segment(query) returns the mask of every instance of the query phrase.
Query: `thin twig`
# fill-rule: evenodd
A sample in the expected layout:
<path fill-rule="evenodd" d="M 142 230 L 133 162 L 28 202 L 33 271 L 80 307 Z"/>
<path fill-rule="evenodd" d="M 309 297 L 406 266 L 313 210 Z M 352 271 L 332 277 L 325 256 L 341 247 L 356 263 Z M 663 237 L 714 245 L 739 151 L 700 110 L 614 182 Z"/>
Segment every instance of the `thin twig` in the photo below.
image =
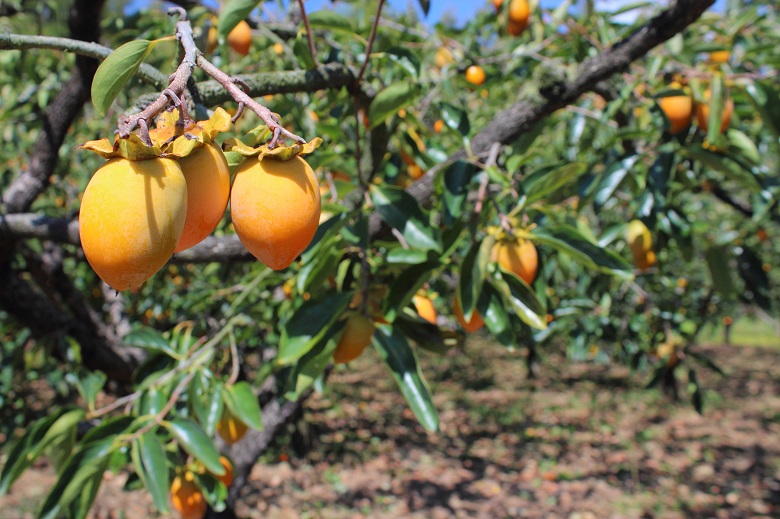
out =
<path fill-rule="evenodd" d="M 367 67 L 370 55 L 375 38 L 379 21 L 381 16 L 381 12 L 384 4 L 384 0 L 379 0 L 376 16 L 372 27 L 367 46 L 365 58 L 357 77 L 356 82 L 356 86 L 360 83 Z"/>
<path fill-rule="evenodd" d="M 304 0 L 298 0 L 299 5 L 303 22 L 306 30 L 309 48 L 312 58 L 316 66 L 320 66 L 318 60 L 314 43 L 313 36 L 306 12 L 304 4 Z"/>

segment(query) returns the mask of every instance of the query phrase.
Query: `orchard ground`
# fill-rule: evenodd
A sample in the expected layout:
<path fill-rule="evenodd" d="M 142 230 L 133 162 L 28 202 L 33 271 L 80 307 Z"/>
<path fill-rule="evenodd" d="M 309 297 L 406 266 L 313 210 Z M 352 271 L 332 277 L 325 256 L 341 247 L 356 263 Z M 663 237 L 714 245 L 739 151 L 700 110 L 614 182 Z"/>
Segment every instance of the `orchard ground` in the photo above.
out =
<path fill-rule="evenodd" d="M 543 350 L 541 377 L 528 381 L 522 352 L 512 353 L 477 336 L 462 349 L 441 357 L 422 354 L 422 363 L 441 413 L 441 433 L 429 435 L 419 426 L 373 351 L 332 374 L 327 394 L 309 399 L 305 414 L 313 441 L 303 454 L 294 452 L 287 437 L 255 467 L 237 510 L 239 518 L 337 518 L 554 517 L 576 518 L 777 517 L 780 512 L 780 336 L 765 326 L 766 346 L 698 345 L 729 375 L 725 378 L 705 369 L 698 370 L 705 390 L 705 415 L 699 416 L 687 401 L 674 403 L 659 391 L 642 389 L 648 374 L 630 373 L 626 368 L 564 363 L 560 351 Z M 136 519 L 155 516 L 148 493 L 121 491 L 126 474 L 107 475 L 91 517 Z M 51 467 L 44 463 L 27 472 L 0 503 L 3 519 L 30 518 L 56 478 Z M 732 334 L 732 338 L 750 341 L 750 336 Z M 680 395 L 687 396 L 683 376 Z"/>

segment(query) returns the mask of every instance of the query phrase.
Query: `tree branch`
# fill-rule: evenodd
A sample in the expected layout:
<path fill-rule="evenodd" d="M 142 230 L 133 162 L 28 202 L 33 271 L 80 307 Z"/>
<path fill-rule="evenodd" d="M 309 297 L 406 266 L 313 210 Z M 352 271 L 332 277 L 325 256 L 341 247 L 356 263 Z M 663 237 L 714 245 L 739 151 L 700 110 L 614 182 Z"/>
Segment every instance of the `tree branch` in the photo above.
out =
<path fill-rule="evenodd" d="M 114 50 L 97 43 L 68 38 L 33 35 L 11 34 L 0 34 L 0 50 L 7 50 L 14 49 L 18 50 L 41 49 L 59 50 L 73 53 L 82 56 L 102 60 L 106 58 Z M 136 75 L 142 80 L 158 88 L 166 84 L 167 80 L 166 76 L 152 65 L 142 63 Z"/>

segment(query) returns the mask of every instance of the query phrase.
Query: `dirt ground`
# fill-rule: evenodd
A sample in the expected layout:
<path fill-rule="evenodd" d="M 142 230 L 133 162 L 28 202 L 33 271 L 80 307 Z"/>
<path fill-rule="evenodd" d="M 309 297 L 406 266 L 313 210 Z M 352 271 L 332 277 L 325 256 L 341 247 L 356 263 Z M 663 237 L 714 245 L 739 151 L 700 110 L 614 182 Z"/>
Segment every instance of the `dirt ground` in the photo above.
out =
<path fill-rule="evenodd" d="M 702 367 L 698 375 L 705 392 L 705 415 L 699 416 L 686 400 L 675 404 L 657 390 L 642 389 L 649 375 L 589 364 L 569 365 L 556 353 L 543 354 L 540 379 L 528 381 L 522 355 L 476 341 L 463 350 L 441 358 L 423 354 L 422 364 L 441 415 L 441 432 L 427 434 L 416 422 L 374 352 L 369 352 L 349 367 L 334 371 L 326 395 L 317 395 L 308 402 L 306 414 L 312 440 L 305 452 L 292 448 L 288 438 L 255 468 L 237 511 L 240 517 L 255 518 L 498 518 L 747 518 L 780 517 L 780 349 L 701 346 L 729 375 L 724 378 Z M 141 492 L 122 492 L 125 476 L 108 474 L 94 509 L 94 518 L 153 518 L 150 499 Z M 0 518 L 10 519 L 30 518 L 55 477 L 44 463 L 25 474 L 6 497 L 0 499 Z M 685 378 L 681 373 L 681 395 L 687 398 Z"/>

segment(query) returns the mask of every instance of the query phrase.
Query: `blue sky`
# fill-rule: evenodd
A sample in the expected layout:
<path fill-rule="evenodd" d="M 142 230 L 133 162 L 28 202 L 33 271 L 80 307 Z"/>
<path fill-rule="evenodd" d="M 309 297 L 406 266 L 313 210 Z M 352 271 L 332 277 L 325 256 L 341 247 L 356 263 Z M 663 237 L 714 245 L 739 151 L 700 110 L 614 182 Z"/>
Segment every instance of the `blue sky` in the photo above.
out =
<path fill-rule="evenodd" d="M 430 9 L 428 16 L 424 18 L 418 0 L 387 0 L 390 7 L 399 11 L 406 11 L 409 6 L 413 7 L 426 22 L 432 25 L 441 19 L 446 12 L 453 14 L 459 25 L 464 23 L 471 19 L 476 11 L 490 6 L 489 0 L 458 0 L 454 2 L 450 0 L 430 0 Z M 636 0 L 596 0 L 597 7 L 607 11 L 612 11 L 623 5 L 630 3 L 635 3 Z M 314 11 L 325 8 L 332 8 L 331 0 L 306 0 L 307 11 Z M 129 0 L 126 7 L 126 12 L 133 12 L 148 6 L 149 0 Z M 560 4 L 560 0 L 540 0 L 542 7 L 547 8 L 553 8 Z M 716 0 L 713 10 L 720 11 L 724 9 L 726 0 Z M 217 4 L 216 0 L 209 0 L 208 4 Z"/>

